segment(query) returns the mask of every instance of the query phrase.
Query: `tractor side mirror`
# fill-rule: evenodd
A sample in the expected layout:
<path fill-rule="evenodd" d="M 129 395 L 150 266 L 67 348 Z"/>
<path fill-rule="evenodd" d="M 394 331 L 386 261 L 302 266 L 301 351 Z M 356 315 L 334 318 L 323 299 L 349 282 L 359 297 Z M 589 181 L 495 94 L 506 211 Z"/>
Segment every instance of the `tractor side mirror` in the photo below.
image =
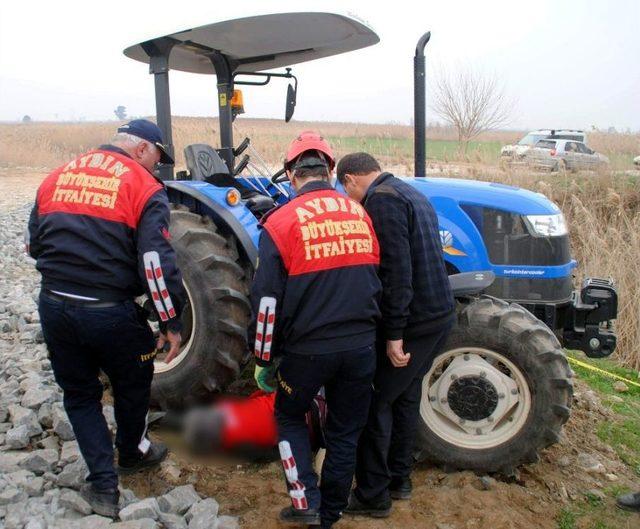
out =
<path fill-rule="evenodd" d="M 289 122 L 294 114 L 296 103 L 297 88 L 294 88 L 290 83 L 287 89 L 287 93 L 285 115 L 285 122 Z"/>

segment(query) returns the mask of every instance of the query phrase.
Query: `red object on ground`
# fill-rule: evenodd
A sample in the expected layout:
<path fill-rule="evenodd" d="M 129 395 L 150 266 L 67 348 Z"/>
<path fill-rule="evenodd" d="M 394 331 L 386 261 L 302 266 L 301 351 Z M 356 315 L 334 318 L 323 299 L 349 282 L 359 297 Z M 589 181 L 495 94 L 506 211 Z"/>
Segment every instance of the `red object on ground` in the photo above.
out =
<path fill-rule="evenodd" d="M 228 400 L 220 405 L 220 410 L 224 415 L 224 424 L 221 434 L 221 449 L 229 450 L 244 445 L 249 445 L 258 447 L 271 448 L 277 445 L 277 431 L 274 413 L 276 392 L 268 393 L 260 390 L 255 392 L 246 399 L 238 400 Z"/>

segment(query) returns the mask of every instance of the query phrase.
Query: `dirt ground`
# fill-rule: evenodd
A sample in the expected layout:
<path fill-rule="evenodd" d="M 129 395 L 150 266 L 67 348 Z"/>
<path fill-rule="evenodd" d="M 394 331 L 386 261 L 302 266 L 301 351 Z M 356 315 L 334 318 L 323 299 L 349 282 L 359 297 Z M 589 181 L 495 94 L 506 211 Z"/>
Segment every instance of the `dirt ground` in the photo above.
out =
<path fill-rule="evenodd" d="M 336 527 L 344 529 L 398 529 L 421 528 L 452 529 L 552 529 L 570 527 L 585 529 L 604 527 L 598 524 L 602 513 L 610 514 L 606 526 L 621 529 L 639 528 L 640 520 L 636 515 L 623 515 L 614 507 L 612 490 L 638 487 L 633 471 L 620 460 L 612 448 L 602 443 L 595 434 L 597 423 L 615 419 L 613 411 L 577 380 L 575 403 L 562 442 L 543 452 L 540 463 L 522 467 L 517 475 L 508 479 L 494 476 L 486 491 L 478 476 L 469 472 L 446 473 L 441 469 L 423 465 L 418 466 L 413 476 L 414 492 L 411 502 L 395 502 L 391 518 L 384 520 L 345 517 Z M 167 462 L 157 471 L 126 478 L 122 485 L 132 488 L 138 496 L 157 495 L 176 485 L 192 483 L 201 494 L 213 497 L 220 503 L 221 513 L 239 516 L 243 529 L 274 529 L 282 526 L 276 521 L 278 511 L 288 503 L 279 463 L 258 464 L 220 459 L 197 461 L 185 451 L 176 435 L 157 429 L 151 434 L 167 443 L 172 451 Z M 45 174 L 42 170 L 23 168 L 0 168 L 0 208 L 5 212 L 33 200 L 37 187 Z M 561 526 L 556 518 L 563 509 L 580 509 L 586 498 L 593 497 L 593 492 L 604 491 L 599 510 L 593 517 L 583 515 L 575 525 Z M 578 457 L 587 454 L 594 457 L 607 471 L 590 472 L 580 467 Z"/>
<path fill-rule="evenodd" d="M 344 517 L 336 527 L 344 529 L 406 529 L 410 528 L 465 529 L 487 528 L 496 529 L 555 529 L 560 527 L 556 518 L 562 509 L 576 508 L 594 491 L 606 490 L 613 486 L 621 488 L 637 486 L 632 470 L 618 458 L 612 448 L 602 443 L 594 433 L 597 422 L 614 419 L 614 413 L 578 380 L 572 417 L 566 427 L 562 442 L 545 451 L 537 464 L 524 466 L 512 477 L 493 476 L 486 491 L 478 475 L 470 472 L 445 472 L 441 469 L 427 465 L 419 465 L 413 475 L 414 487 L 413 499 L 408 502 L 394 502 L 392 517 L 386 520 Z M 282 527 L 276 520 L 279 510 L 288 503 L 279 462 L 258 464 L 222 459 L 195 461 L 183 448 L 177 436 L 154 430 L 153 435 L 169 444 L 172 450 L 169 459 L 159 471 L 126 479 L 124 483 L 141 496 L 156 495 L 177 484 L 193 483 L 199 492 L 216 498 L 221 506 L 221 512 L 239 516 L 244 529 L 274 529 Z M 624 515 L 616 509 L 611 495 L 603 500 L 599 513 L 611 511 L 607 526 L 619 529 L 637 529 L 639 521 L 636 515 Z M 580 466 L 578 456 L 587 454 L 605 466 L 600 472 L 589 472 Z M 581 517 L 575 528 L 598 528 L 599 514 L 593 517 Z"/>

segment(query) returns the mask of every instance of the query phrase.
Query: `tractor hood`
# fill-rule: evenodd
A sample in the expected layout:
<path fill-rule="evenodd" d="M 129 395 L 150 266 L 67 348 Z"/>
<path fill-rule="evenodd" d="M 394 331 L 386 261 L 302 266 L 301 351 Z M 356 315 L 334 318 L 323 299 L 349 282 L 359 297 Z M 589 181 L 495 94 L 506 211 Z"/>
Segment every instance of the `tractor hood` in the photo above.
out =
<path fill-rule="evenodd" d="M 168 62 L 169 69 L 204 74 L 216 74 L 209 56 L 216 51 L 226 57 L 233 72 L 237 69 L 247 72 L 256 72 L 279 67 L 287 66 L 360 49 L 378 43 L 379 39 L 376 33 L 362 22 L 351 17 L 338 14 L 317 12 L 295 12 L 263 15 L 224 21 L 176 32 L 131 46 L 124 50 L 125 56 L 149 64 L 149 55 L 156 50 L 170 45 L 171 51 Z"/>
<path fill-rule="evenodd" d="M 456 202 L 504 210 L 522 215 L 534 215 L 555 214 L 560 212 L 559 207 L 542 194 L 513 186 L 503 184 L 461 179 L 439 178 L 422 178 L 404 177 L 403 179 L 431 199 L 450 199 Z"/>

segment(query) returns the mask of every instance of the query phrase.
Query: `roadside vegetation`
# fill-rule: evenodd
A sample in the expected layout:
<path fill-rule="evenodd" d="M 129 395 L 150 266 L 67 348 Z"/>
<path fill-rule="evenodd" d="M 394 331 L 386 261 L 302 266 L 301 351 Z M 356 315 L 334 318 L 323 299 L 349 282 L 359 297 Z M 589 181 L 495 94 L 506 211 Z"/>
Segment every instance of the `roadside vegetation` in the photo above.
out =
<path fill-rule="evenodd" d="M 634 471 L 638 479 L 636 490 L 640 488 L 640 387 L 627 383 L 628 391 L 622 392 L 614 390 L 615 378 L 587 369 L 572 362 L 571 366 L 577 377 L 587 383 L 601 398 L 603 405 L 615 412 L 615 419 L 598 421 L 596 431 L 598 438 L 612 448 L 623 462 Z M 602 495 L 588 492 L 579 500 L 562 509 L 556 517 L 557 529 L 630 529 L 638 527 L 638 514 L 627 512 L 611 507 L 617 496 L 632 491 L 628 488 L 615 483 L 610 483 L 601 490 Z M 576 359 L 640 384 L 639 373 L 635 370 L 623 368 L 611 360 L 601 359 L 587 359 L 583 353 L 569 351 L 569 359 Z"/>

